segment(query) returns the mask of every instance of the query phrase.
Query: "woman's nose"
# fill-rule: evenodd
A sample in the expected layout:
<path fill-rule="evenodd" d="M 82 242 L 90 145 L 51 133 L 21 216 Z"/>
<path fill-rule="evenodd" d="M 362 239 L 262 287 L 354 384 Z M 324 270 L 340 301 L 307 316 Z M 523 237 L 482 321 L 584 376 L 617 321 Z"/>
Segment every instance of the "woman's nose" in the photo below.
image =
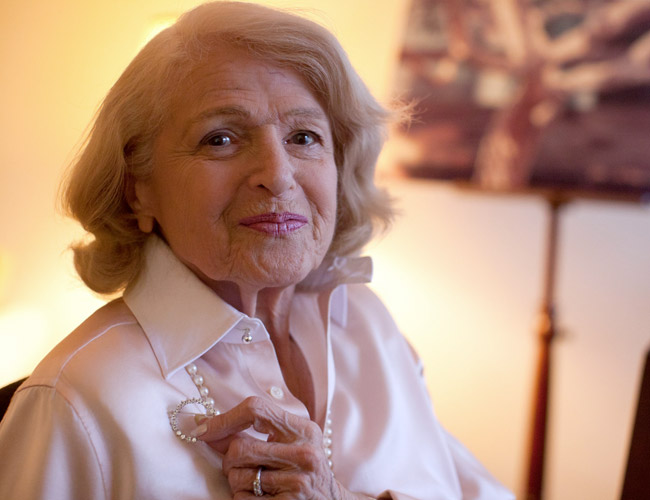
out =
<path fill-rule="evenodd" d="M 287 152 L 286 147 L 281 137 L 275 133 L 271 132 L 263 134 L 254 150 L 253 163 L 249 179 L 249 183 L 252 188 L 260 188 L 268 190 L 274 196 L 280 196 L 293 188 L 295 184 L 294 171 L 294 167 L 291 156 Z"/>

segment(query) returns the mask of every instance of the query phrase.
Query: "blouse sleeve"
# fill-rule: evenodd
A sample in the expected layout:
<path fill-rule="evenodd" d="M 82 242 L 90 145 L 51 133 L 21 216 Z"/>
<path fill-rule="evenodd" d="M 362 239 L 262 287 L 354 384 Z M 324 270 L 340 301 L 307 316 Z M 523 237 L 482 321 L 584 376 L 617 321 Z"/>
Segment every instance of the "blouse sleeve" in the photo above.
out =
<path fill-rule="evenodd" d="M 98 459 L 87 429 L 72 406 L 54 388 L 43 386 L 35 386 L 21 389 L 15 394 L 7 413 L 0 424 L 0 498 L 7 499 L 81 498 L 104 499 L 106 495 Z"/>
<path fill-rule="evenodd" d="M 498 482 L 491 474 L 474 456 L 470 451 L 451 434 L 443 428 L 443 432 L 448 449 L 453 460 L 461 490 L 463 500 L 515 500 L 515 495 Z M 424 367 L 421 359 L 411 344 L 405 339 L 408 345 L 419 375 L 423 393 L 427 399 L 431 403 L 424 376 Z M 392 491 L 387 491 L 379 499 L 404 500 L 419 500 L 407 495 Z"/>
<path fill-rule="evenodd" d="M 357 437 L 352 447 L 342 440 L 338 443 L 338 456 L 345 454 L 346 465 L 350 470 L 337 471 L 337 477 L 352 491 L 369 494 L 383 500 L 513 500 L 513 495 L 505 488 L 473 457 L 471 453 L 450 435 L 436 417 L 423 372 L 421 359 L 402 334 L 388 311 L 378 298 L 364 287 L 350 286 L 347 330 L 349 335 L 336 337 L 333 349 L 336 365 L 337 385 L 342 403 L 334 409 L 355 409 L 335 415 L 345 421 L 373 423 L 364 427 L 363 439 Z"/>
<path fill-rule="evenodd" d="M 445 431 L 448 446 L 451 453 L 458 476 L 461 487 L 463 500 L 514 500 L 515 496 L 507 489 L 497 481 L 493 477 L 487 469 L 453 436 Z"/>

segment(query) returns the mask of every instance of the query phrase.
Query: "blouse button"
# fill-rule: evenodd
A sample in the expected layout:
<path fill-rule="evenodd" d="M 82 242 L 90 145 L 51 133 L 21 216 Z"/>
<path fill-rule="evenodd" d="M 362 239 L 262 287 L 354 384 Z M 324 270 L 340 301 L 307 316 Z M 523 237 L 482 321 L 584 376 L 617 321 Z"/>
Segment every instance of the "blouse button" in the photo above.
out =
<path fill-rule="evenodd" d="M 246 328 L 244 331 L 244 333 L 242 336 L 242 342 L 246 344 L 250 344 L 252 342 L 253 338 L 251 334 L 250 333 L 250 329 Z"/>
<path fill-rule="evenodd" d="M 284 394 L 283 390 L 279 387 L 275 386 L 272 386 L 269 391 L 272 397 L 273 397 L 278 400 L 283 398 Z"/>

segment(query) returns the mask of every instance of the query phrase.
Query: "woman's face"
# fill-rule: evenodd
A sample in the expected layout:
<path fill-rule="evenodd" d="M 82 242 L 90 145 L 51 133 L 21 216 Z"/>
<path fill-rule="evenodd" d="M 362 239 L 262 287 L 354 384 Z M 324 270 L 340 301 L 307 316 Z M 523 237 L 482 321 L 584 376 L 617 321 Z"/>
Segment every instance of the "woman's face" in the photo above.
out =
<path fill-rule="evenodd" d="M 328 116 L 297 73 L 265 63 L 237 50 L 226 50 L 208 58 L 186 75 L 172 102 L 172 112 L 154 143 L 153 171 L 151 177 L 135 182 L 135 198 L 132 203 L 142 230 L 151 231 L 153 219 L 157 222 L 174 253 L 204 281 L 229 281 L 245 287 L 281 287 L 297 283 L 321 263 L 333 237 L 337 208 L 337 172 L 334 160 L 332 137 Z"/>

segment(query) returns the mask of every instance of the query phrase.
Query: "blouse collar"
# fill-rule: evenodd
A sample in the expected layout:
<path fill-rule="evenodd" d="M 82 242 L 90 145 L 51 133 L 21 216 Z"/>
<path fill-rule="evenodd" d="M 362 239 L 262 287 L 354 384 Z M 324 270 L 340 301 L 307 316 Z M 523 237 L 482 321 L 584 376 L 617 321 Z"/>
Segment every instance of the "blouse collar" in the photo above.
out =
<path fill-rule="evenodd" d="M 162 375 L 167 378 L 186 365 L 201 356 L 218 342 L 226 337 L 240 323 L 260 322 L 257 318 L 251 318 L 234 308 L 219 297 L 176 257 L 167 244 L 156 236 L 151 236 L 146 246 L 144 267 L 137 280 L 124 292 L 124 300 L 135 316 L 145 333 L 157 359 Z M 370 257 L 352 258 L 337 257 L 326 261 L 298 286 L 296 292 L 330 292 L 337 288 L 341 290 L 331 297 L 330 318 L 342 326 L 347 322 L 347 303 L 344 288 L 338 288 L 341 283 L 364 283 L 370 280 L 372 269 Z"/>

